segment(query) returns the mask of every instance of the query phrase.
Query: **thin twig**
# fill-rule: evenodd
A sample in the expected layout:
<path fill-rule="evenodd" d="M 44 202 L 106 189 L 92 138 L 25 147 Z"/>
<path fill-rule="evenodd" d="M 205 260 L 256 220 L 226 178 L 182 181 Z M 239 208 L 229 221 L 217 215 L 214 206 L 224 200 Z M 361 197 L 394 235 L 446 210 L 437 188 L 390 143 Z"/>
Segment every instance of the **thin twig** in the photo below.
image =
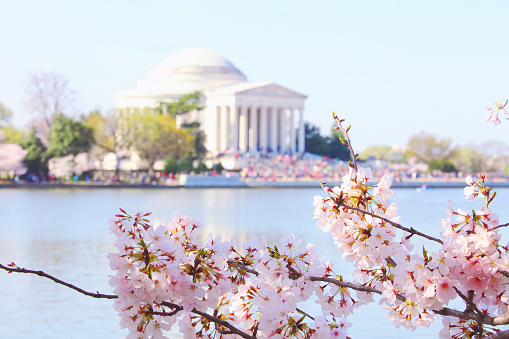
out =
<path fill-rule="evenodd" d="M 190 312 L 192 312 L 206 319 L 224 327 L 229 329 L 232 334 L 236 334 L 246 339 L 256 339 L 256 334 L 250 335 L 242 331 L 234 326 L 228 322 L 207 313 L 200 311 L 195 308 Z M 173 303 L 167 302 L 162 302 L 161 305 L 173 308 L 177 311 L 182 311 L 183 307 Z"/>
<path fill-rule="evenodd" d="M 488 230 L 491 231 L 496 230 L 496 229 L 509 226 L 509 223 L 504 223 L 506 224 L 502 224 Z"/>
<path fill-rule="evenodd" d="M 312 281 L 318 281 L 331 283 L 341 287 L 350 288 L 359 291 L 363 292 L 367 292 L 381 294 L 383 293 L 379 290 L 369 286 L 357 285 L 349 282 L 341 281 L 336 279 L 324 277 L 311 276 L 308 278 Z"/>
<path fill-rule="evenodd" d="M 312 320 L 314 320 L 316 319 L 304 311 L 298 308 L 296 308 L 296 311 L 308 317 Z"/>
<path fill-rule="evenodd" d="M 153 315 L 168 316 L 172 316 L 177 314 L 181 310 L 175 310 L 171 312 L 156 312 L 158 311 L 146 312 Z"/>
<path fill-rule="evenodd" d="M 346 282 L 331 278 L 321 277 L 310 276 L 309 279 L 312 281 L 319 281 L 331 283 L 341 287 L 348 288 L 359 291 L 364 292 L 380 294 L 381 296 L 382 292 L 382 291 L 372 287 L 354 284 L 349 282 Z M 408 299 L 402 295 L 398 293 L 396 295 L 397 299 L 404 302 Z"/>
<path fill-rule="evenodd" d="M 390 266 L 394 267 L 398 266 L 397 265 L 393 258 L 389 256 L 390 257 L 385 258 L 385 260 Z"/>
<path fill-rule="evenodd" d="M 8 272 L 22 273 L 33 274 L 50 279 L 51 280 L 58 284 L 60 284 L 72 289 L 80 293 L 94 298 L 105 299 L 115 299 L 119 297 L 116 295 L 112 295 L 102 294 L 98 292 L 96 293 L 89 292 L 69 283 L 63 281 L 57 278 L 42 271 L 28 270 L 29 269 L 9 267 L 0 264 L 0 268 Z"/>
<path fill-rule="evenodd" d="M 339 119 L 337 115 L 333 112 L 332 114 L 334 119 L 338 122 L 338 126 L 335 128 L 342 131 L 347 142 L 347 145 L 344 145 L 349 148 L 351 155 L 353 163 L 353 167 L 357 172 L 358 168 L 356 159 L 357 155 L 354 151 L 351 145 L 351 142 L 349 137 L 348 134 L 350 127 L 350 126 L 345 129 L 342 125 L 342 122 L 346 121 L 344 120 L 346 119 Z"/>
<path fill-rule="evenodd" d="M 255 275 L 259 275 L 260 274 L 256 271 L 232 259 L 228 261 L 228 265 L 229 264 L 236 267 L 241 269 L 245 271 Z"/>

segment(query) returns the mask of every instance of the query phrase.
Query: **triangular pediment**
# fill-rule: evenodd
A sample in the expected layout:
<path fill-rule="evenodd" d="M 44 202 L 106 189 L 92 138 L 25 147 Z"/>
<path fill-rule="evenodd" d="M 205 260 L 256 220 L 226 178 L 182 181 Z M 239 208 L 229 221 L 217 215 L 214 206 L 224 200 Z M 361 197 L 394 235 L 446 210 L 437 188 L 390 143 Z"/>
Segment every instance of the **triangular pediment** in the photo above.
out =
<path fill-rule="evenodd" d="M 204 95 L 209 96 L 224 95 L 247 96 L 279 97 L 304 99 L 308 97 L 306 96 L 272 82 L 243 82 L 235 84 L 216 88 L 206 91 Z"/>
<path fill-rule="evenodd" d="M 291 97 L 306 98 L 306 96 L 294 91 L 276 84 L 274 83 L 270 83 L 265 85 L 260 86 L 235 92 L 241 95 L 260 96 L 283 97 Z"/>

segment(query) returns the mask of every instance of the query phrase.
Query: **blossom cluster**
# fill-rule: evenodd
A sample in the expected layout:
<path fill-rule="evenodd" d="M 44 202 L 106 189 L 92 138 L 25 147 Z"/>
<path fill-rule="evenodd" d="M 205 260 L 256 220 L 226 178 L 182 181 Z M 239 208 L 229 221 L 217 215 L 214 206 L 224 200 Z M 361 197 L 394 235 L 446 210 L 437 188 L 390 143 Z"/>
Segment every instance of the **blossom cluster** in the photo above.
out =
<path fill-rule="evenodd" d="M 353 169 L 344 177 L 341 187 L 327 188 L 328 198 L 315 197 L 315 214 L 320 228 L 332 234 L 336 245 L 343 254 L 344 259 L 353 263 L 356 267 L 355 276 L 360 284 L 380 290 L 383 297 L 379 300 L 389 311 L 389 317 L 397 327 L 402 326 L 412 329 L 422 325 L 427 326 L 436 319 L 437 315 L 453 315 L 447 308 L 452 299 L 461 298 L 473 316 L 491 314 L 502 316 L 508 312 L 509 295 L 506 291 L 507 277 L 505 272 L 509 267 L 507 247 L 500 245 L 499 221 L 497 215 L 488 207 L 494 197 L 490 189 L 484 186 L 484 177 L 477 183 L 470 177 L 466 178 L 467 186 L 464 191 L 468 201 L 482 196 L 487 202 L 481 209 L 468 212 L 459 209 L 455 212 L 450 202 L 447 208 L 446 216 L 441 222 L 443 240 L 426 237 L 441 244 L 441 249 L 429 255 L 424 248 L 422 254 L 413 252 L 412 237 L 423 235 L 413 230 L 401 226 L 396 204 L 387 199 L 394 194 L 390 189 L 391 179 L 389 175 L 384 176 L 378 184 L 370 186 L 371 170 L 361 168 Z M 445 317 L 444 328 L 440 333 L 441 338 L 458 338 L 487 335 L 497 330 L 471 319 L 456 317 Z M 362 296 L 363 292 L 357 292 L 360 299 L 366 301 L 373 300 L 371 295 Z"/>
<path fill-rule="evenodd" d="M 129 329 L 129 338 L 166 338 L 165 334 L 176 322 L 185 338 L 329 338 L 346 338 L 346 331 L 349 326 L 344 317 L 351 312 L 356 302 L 346 289 L 326 281 L 311 281 L 310 276 L 324 280 L 334 278 L 331 265 L 320 261 L 313 245 L 304 246 L 293 235 L 281 240 L 280 246 L 269 247 L 264 239 L 250 241 L 237 249 L 233 243 L 209 236 L 206 242 L 197 241 L 195 235 L 200 225 L 189 217 L 177 215 L 168 223 L 156 220 L 152 223 L 147 219 L 149 214 L 136 213 L 132 216 L 121 210 L 116 219 L 110 222 L 110 228 L 117 238 L 116 246 L 119 252 L 109 254 L 110 266 L 117 274 L 109 280 L 119 298 L 114 305 L 121 319 L 121 327 Z M 314 299 L 321 305 L 318 314 L 311 315 L 302 308 L 309 307 Z"/>

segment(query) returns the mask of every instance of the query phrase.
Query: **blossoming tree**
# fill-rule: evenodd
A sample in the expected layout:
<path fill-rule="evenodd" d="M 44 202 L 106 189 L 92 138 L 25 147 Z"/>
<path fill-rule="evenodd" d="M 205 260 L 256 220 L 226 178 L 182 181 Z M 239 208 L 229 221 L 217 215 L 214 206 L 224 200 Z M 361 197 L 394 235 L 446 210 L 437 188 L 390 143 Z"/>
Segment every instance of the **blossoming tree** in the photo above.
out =
<path fill-rule="evenodd" d="M 20 145 L 16 144 L 0 143 L 0 174 L 5 173 L 9 175 L 21 175 L 26 173 L 26 168 L 23 163 L 23 159 L 27 153 L 27 150 L 24 150 Z"/>
<path fill-rule="evenodd" d="M 148 220 L 149 213 L 130 214 L 123 210 L 110 223 L 110 229 L 116 237 L 117 252 L 108 254 L 111 268 L 117 273 L 110 281 L 116 294 L 110 295 L 88 292 L 40 271 L 27 270 L 12 263 L 1 268 L 10 272 L 38 274 L 92 297 L 115 299 L 114 306 L 120 317 L 120 326 L 129 330 L 128 338 L 166 338 L 165 332 L 177 323 L 184 338 L 347 338 L 349 326 L 348 317 L 357 308 L 376 300 L 387 310 L 396 327 L 402 326 L 412 329 L 429 324 L 441 318 L 443 326 L 439 338 L 509 338 L 509 331 L 502 331 L 500 326 L 509 324 L 509 291 L 509 260 L 508 247 L 501 242 L 500 229 L 509 223 L 501 223 L 490 207 L 496 195 L 486 184 L 483 174 L 477 179 L 468 176 L 464 190 L 467 200 L 484 199 L 484 207 L 470 212 L 455 210 L 450 202 L 440 223 L 443 231 L 439 239 L 400 224 L 397 203 L 393 202 L 392 176 L 386 173 L 378 183 L 371 183 L 373 177 L 370 169 L 359 167 L 348 134 L 350 127 L 344 129 L 341 121 L 334 115 L 344 136 L 343 143 L 351 149 L 352 157 L 349 172 L 344 175 L 341 186 L 331 188 L 322 183 L 325 194 L 314 198 L 314 214 L 319 228 L 330 233 L 343 257 L 355 267 L 354 275 L 349 282 L 334 271 L 332 264 L 319 258 L 313 244 L 304 245 L 291 234 L 277 246 L 268 244 L 264 239 L 254 239 L 239 246 L 211 235 L 203 242 L 196 240 L 200 225 L 189 217 L 177 214 L 170 223 Z M 433 253 L 414 251 L 413 240 L 418 237 L 435 244 L 440 248 Z M 453 300 L 460 301 L 462 308 L 451 307 Z M 319 307 L 309 307 L 313 301 Z"/>

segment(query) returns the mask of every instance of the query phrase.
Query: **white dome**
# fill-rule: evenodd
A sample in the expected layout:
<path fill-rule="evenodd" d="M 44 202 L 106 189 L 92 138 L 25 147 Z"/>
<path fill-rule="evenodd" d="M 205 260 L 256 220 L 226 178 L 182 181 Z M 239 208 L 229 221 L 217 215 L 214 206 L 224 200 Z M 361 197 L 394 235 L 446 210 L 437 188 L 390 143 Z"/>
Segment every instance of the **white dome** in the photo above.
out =
<path fill-rule="evenodd" d="M 172 94 L 178 95 L 227 85 L 245 81 L 246 77 L 229 61 L 225 58 L 212 50 L 201 48 L 189 48 L 172 53 L 158 64 L 148 73 L 146 77 L 138 82 L 138 90 L 145 92 Z"/>
<path fill-rule="evenodd" d="M 201 48 L 189 48 L 172 53 L 157 65 L 148 73 L 147 78 L 158 77 L 165 75 L 200 74 L 242 74 L 234 65 L 225 58 L 212 50 Z"/>

